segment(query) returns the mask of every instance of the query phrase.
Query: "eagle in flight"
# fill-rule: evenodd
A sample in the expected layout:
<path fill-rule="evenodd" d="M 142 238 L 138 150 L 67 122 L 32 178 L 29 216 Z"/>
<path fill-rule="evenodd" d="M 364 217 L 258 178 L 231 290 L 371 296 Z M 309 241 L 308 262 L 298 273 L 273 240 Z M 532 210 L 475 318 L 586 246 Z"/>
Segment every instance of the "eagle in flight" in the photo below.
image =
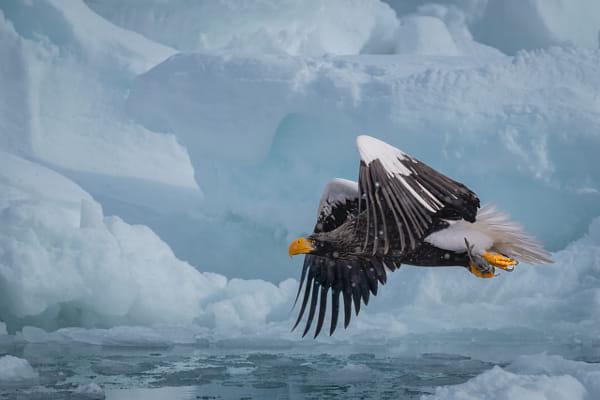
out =
<path fill-rule="evenodd" d="M 495 275 L 496 267 L 510 272 L 519 261 L 530 264 L 551 263 L 550 255 L 530 233 L 525 232 L 519 224 L 509 221 L 507 214 L 490 205 L 481 208 L 478 196 L 464 185 L 449 178 L 414 158 L 380 140 L 367 136 L 358 136 L 357 146 L 361 158 L 358 183 L 342 179 L 335 179 L 328 183 L 320 201 L 316 226 L 309 237 L 296 239 L 289 247 L 289 255 L 305 254 L 296 303 L 304 286 L 301 306 L 294 330 L 309 306 L 303 337 L 309 331 L 318 307 L 318 315 L 314 338 L 318 336 L 324 323 L 329 291 L 331 291 L 331 315 L 330 336 L 335 331 L 338 321 L 341 294 L 343 299 L 344 327 L 349 325 L 353 304 L 355 315 L 359 313 L 361 300 L 367 305 L 370 294 L 377 295 L 378 283 L 386 284 L 386 272 L 397 270 L 402 264 L 433 267 L 442 266 L 462 266 L 478 277 L 489 278 Z"/>

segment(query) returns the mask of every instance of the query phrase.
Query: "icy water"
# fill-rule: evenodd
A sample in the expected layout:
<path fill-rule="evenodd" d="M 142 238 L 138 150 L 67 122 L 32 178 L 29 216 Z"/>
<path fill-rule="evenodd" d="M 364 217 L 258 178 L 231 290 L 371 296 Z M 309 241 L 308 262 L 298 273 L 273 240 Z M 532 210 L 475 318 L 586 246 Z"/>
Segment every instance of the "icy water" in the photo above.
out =
<path fill-rule="evenodd" d="M 34 381 L 11 386 L 0 386 L 0 399 L 78 399 L 103 398 L 77 392 L 79 387 L 93 382 L 102 388 L 107 399 L 313 399 L 334 398 L 357 399 L 415 399 L 434 392 L 436 387 L 460 384 L 498 365 L 502 367 L 519 354 L 547 352 L 564 355 L 571 359 L 597 362 L 600 358 L 600 349 L 596 346 L 586 346 L 575 344 L 557 344 L 539 337 L 499 340 L 504 334 L 490 333 L 490 341 L 479 335 L 465 340 L 441 336 L 414 338 L 384 345 L 327 344 L 310 341 L 256 345 L 251 343 L 224 341 L 214 343 L 200 342 L 190 345 L 139 347 L 113 347 L 77 343 L 65 344 L 50 343 L 38 344 L 11 343 L 0 346 L 1 353 L 26 358 L 40 376 Z"/>

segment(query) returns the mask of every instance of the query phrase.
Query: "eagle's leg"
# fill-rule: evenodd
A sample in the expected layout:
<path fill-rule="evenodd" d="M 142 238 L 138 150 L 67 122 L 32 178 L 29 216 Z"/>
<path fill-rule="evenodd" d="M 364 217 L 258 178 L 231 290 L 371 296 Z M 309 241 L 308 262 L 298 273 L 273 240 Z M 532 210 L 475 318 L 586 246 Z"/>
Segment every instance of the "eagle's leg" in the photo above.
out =
<path fill-rule="evenodd" d="M 468 238 L 464 238 L 467 250 L 467 254 L 469 259 L 469 268 L 470 272 L 477 276 L 481 278 L 492 278 L 495 274 L 495 270 L 494 265 L 489 262 L 485 257 L 480 255 L 472 251 L 475 245 L 470 245 L 467 239 Z"/>
<path fill-rule="evenodd" d="M 505 270 L 509 272 L 514 270 L 514 265 L 518 265 L 516 261 L 508 257 L 506 257 L 500 254 L 492 254 L 487 252 L 482 255 L 487 261 L 489 263 L 494 266 Z"/>
<path fill-rule="evenodd" d="M 481 278 L 489 278 L 494 277 L 495 272 L 493 268 L 490 270 L 485 271 L 481 270 L 471 262 L 470 263 L 470 272 L 477 276 Z"/>

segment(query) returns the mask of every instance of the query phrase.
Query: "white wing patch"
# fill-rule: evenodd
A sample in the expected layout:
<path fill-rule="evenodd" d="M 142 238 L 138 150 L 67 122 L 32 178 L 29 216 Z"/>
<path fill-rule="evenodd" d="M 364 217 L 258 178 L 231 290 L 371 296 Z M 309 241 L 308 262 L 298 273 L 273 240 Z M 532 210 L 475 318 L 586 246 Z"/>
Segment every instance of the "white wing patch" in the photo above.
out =
<path fill-rule="evenodd" d="M 379 159 L 389 175 L 401 174 L 399 175 L 409 175 L 412 173 L 400 162 L 407 158 L 405 153 L 398 149 L 384 142 L 372 137 L 363 135 L 357 137 L 357 145 L 361 160 L 365 162 L 368 166 L 374 159 Z"/>

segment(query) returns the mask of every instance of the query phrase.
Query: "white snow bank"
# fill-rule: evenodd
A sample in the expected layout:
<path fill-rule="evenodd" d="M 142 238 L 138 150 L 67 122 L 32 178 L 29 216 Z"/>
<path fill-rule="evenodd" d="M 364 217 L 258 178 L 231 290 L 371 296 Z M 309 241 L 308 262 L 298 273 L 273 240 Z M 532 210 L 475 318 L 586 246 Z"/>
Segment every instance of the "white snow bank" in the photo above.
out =
<path fill-rule="evenodd" d="M 152 39 L 183 51 L 225 50 L 229 52 L 260 52 L 268 53 L 283 52 L 288 54 L 316 56 L 326 54 L 388 53 L 393 50 L 393 37 L 397 24 L 395 13 L 389 6 L 377 0 L 328 1 L 312 0 L 296 0 L 248 2 L 231 2 L 223 0 L 207 2 L 193 2 L 182 0 L 167 3 L 159 0 L 130 2 L 98 0 L 85 0 L 90 7 L 101 15 L 118 25 L 140 33 Z"/>
<path fill-rule="evenodd" d="M 42 160 L 49 164 L 63 168 L 99 174 L 122 176 L 194 188 L 193 173 L 187 154 L 173 136 L 152 132 L 124 118 L 122 108 L 129 84 L 135 75 L 143 72 L 173 54 L 174 50 L 150 41 L 139 34 L 116 27 L 93 12 L 81 1 L 68 2 L 44 0 L 33 2 L 10 1 L 0 3 L 0 54 L 2 58 L 2 72 L 0 82 L 4 94 L 0 99 L 0 143 L 3 150 Z"/>
<path fill-rule="evenodd" d="M 596 364 L 567 360 L 560 356 L 539 355 L 519 357 L 504 369 L 497 366 L 489 370 L 463 384 L 454 386 L 438 387 L 433 396 L 423 396 L 422 399 L 488 399 L 532 399 L 563 400 L 592 399 L 597 398 L 600 394 L 600 367 Z"/>
<path fill-rule="evenodd" d="M 203 207 L 213 229 L 191 228 L 189 232 L 212 242 L 214 253 L 188 253 L 187 258 L 202 268 L 213 266 L 231 276 L 248 250 L 246 243 L 254 237 L 274 248 L 287 248 L 287 242 L 312 229 L 320 193 L 330 179 L 340 177 L 357 180 L 358 157 L 354 144 L 356 135 L 365 133 L 383 139 L 477 191 L 483 203 L 495 202 L 555 250 L 582 235 L 591 219 L 600 213 L 600 177 L 595 154 L 600 148 L 600 116 L 597 94 L 600 90 L 600 53 L 566 47 L 534 52 L 520 52 L 516 57 L 496 56 L 477 60 L 470 57 L 378 56 L 307 58 L 280 56 L 251 56 L 184 54 L 174 56 L 136 79 L 127 102 L 130 115 L 149 129 L 172 131 L 189 152 L 199 185 L 210 189 Z M 285 250 L 258 263 L 249 258 L 244 264 L 259 277 L 274 278 L 272 265 L 286 265 Z M 237 236 L 235 231 L 249 234 L 232 250 L 226 239 Z M 233 256 L 224 261 L 222 255 L 228 253 Z"/>
<path fill-rule="evenodd" d="M 0 357 L 0 383 L 13 383 L 32 380 L 37 378 L 38 374 L 31 366 L 27 360 L 8 355 Z"/>
<path fill-rule="evenodd" d="M 284 282 L 278 287 L 264 281 L 248 282 L 242 291 L 238 281 L 229 281 L 222 275 L 202 273 L 175 257 L 170 248 L 145 226 L 125 224 L 119 217 L 104 217 L 100 205 L 78 186 L 58 174 L 38 165 L 7 153 L 0 153 L 0 233 L 0 318 L 13 330 L 27 323 L 50 329 L 66 326 L 100 327 L 128 324 L 148 325 L 157 323 L 188 324 L 195 320 L 206 326 L 227 329 L 262 324 L 290 298 L 293 287 L 292 282 Z"/>

